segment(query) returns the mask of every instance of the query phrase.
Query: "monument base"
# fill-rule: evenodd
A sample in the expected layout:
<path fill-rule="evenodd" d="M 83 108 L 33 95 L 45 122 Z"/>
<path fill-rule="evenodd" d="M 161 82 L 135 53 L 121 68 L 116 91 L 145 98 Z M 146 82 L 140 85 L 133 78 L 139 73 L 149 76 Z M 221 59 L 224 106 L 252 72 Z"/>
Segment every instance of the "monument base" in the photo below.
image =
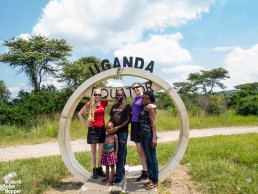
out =
<path fill-rule="evenodd" d="M 136 178 L 140 176 L 142 168 L 141 166 L 136 166 L 132 167 L 126 166 L 126 172 L 124 178 L 120 183 L 109 186 L 102 182 L 103 177 L 99 177 L 98 179 L 94 179 L 90 178 L 81 188 L 80 193 L 83 194 L 91 194 L 120 193 L 128 193 L 132 194 L 136 193 L 145 194 L 156 194 L 158 193 L 157 188 L 150 190 L 146 190 L 143 185 L 149 180 L 142 181 L 140 182 L 136 182 Z"/>

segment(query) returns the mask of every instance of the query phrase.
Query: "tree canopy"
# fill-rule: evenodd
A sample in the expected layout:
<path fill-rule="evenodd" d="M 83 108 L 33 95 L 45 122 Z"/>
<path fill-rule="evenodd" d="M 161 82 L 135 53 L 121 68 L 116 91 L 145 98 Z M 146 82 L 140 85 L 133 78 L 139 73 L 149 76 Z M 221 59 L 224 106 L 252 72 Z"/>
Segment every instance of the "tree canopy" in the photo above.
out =
<path fill-rule="evenodd" d="M 36 92 L 40 91 L 42 82 L 44 76 L 51 75 L 55 75 L 58 70 L 58 65 L 66 63 L 67 60 L 66 57 L 71 56 L 72 47 L 63 39 L 50 39 L 46 37 L 39 35 L 32 35 L 28 39 L 16 38 L 11 38 L 10 40 L 4 41 L 3 46 L 6 46 L 8 48 L 6 53 L 0 55 L 0 62 L 8 63 L 10 67 L 14 68 L 19 67 L 20 69 L 20 73 L 22 72 L 26 74 L 29 80 L 29 84 L 33 87 L 34 91 Z"/>
<path fill-rule="evenodd" d="M 92 76 L 91 71 L 90 73 L 89 67 L 94 65 L 95 64 L 99 65 L 101 62 L 101 60 L 93 56 L 88 56 L 90 57 L 83 57 L 72 63 L 63 64 L 61 73 L 56 77 L 60 79 L 59 80 L 60 82 L 64 82 L 66 83 L 68 87 L 72 88 L 73 90 L 80 86 L 83 82 Z"/>
<path fill-rule="evenodd" d="M 201 70 L 200 72 L 192 73 L 189 74 L 187 80 L 190 82 L 178 82 L 174 83 L 174 88 L 178 91 L 182 93 L 193 93 L 197 91 L 199 89 L 205 94 L 212 94 L 215 87 L 218 87 L 225 90 L 226 86 L 221 82 L 221 80 L 225 80 L 226 78 L 230 78 L 230 76 L 228 76 L 228 71 L 222 68 L 214 68 L 216 69 L 206 70 Z"/>
<path fill-rule="evenodd" d="M 236 89 L 243 90 L 254 90 L 258 91 L 258 82 L 254 82 L 252 83 L 248 83 L 235 86 Z"/>
<path fill-rule="evenodd" d="M 6 86 L 3 80 L 0 80 L 0 101 L 8 101 L 8 100 L 10 97 L 11 93 L 7 87 Z"/>

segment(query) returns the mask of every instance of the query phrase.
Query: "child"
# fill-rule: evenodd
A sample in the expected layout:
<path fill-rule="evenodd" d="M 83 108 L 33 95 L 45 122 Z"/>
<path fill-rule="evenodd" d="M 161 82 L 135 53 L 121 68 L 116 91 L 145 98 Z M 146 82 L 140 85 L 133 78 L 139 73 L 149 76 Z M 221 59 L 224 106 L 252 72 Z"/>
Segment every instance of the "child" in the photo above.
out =
<path fill-rule="evenodd" d="M 118 138 L 116 134 L 114 133 L 112 133 L 114 126 L 112 122 L 108 122 L 106 125 L 106 132 L 107 134 L 105 138 L 104 146 L 101 158 L 101 164 L 106 166 L 106 178 L 105 178 L 101 181 L 106 182 L 107 182 L 107 185 L 113 185 L 114 177 L 114 166 L 117 161 L 118 145 Z M 109 179 L 109 166 L 111 169 L 111 176 Z"/>

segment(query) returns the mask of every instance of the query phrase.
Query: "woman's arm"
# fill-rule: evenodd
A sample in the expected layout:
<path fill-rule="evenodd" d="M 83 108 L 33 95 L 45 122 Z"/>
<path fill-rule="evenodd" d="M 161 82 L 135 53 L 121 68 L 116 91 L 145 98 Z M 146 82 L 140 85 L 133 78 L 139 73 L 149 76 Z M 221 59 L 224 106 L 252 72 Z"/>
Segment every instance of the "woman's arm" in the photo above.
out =
<path fill-rule="evenodd" d="M 86 122 L 83 116 L 84 114 L 88 109 L 86 106 L 82 106 L 84 107 L 78 112 L 78 116 L 84 127 L 88 127 L 87 126 Z"/>
<path fill-rule="evenodd" d="M 152 141 L 151 145 L 154 149 L 157 145 L 157 135 L 156 130 L 155 115 L 155 110 L 153 109 L 147 109 L 149 113 L 150 121 L 152 129 Z"/>
<path fill-rule="evenodd" d="M 108 101 L 107 107 L 108 106 L 113 106 L 115 104 L 113 103 Z"/>
<path fill-rule="evenodd" d="M 106 97 L 102 97 L 102 101 L 108 102 L 107 103 L 106 107 L 107 106 L 113 106 L 115 104 L 113 102 L 109 102 Z"/>

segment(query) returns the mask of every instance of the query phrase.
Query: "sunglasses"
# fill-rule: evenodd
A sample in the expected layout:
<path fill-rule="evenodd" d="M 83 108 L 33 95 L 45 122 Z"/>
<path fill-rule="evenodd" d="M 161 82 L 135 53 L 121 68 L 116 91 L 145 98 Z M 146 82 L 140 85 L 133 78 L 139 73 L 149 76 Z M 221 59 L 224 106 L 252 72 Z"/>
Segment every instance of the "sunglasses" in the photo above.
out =
<path fill-rule="evenodd" d="M 101 96 L 101 94 L 94 94 L 94 96 Z"/>
<path fill-rule="evenodd" d="M 131 88 L 134 90 L 135 90 L 135 89 L 140 87 L 141 86 L 136 86 Z"/>

